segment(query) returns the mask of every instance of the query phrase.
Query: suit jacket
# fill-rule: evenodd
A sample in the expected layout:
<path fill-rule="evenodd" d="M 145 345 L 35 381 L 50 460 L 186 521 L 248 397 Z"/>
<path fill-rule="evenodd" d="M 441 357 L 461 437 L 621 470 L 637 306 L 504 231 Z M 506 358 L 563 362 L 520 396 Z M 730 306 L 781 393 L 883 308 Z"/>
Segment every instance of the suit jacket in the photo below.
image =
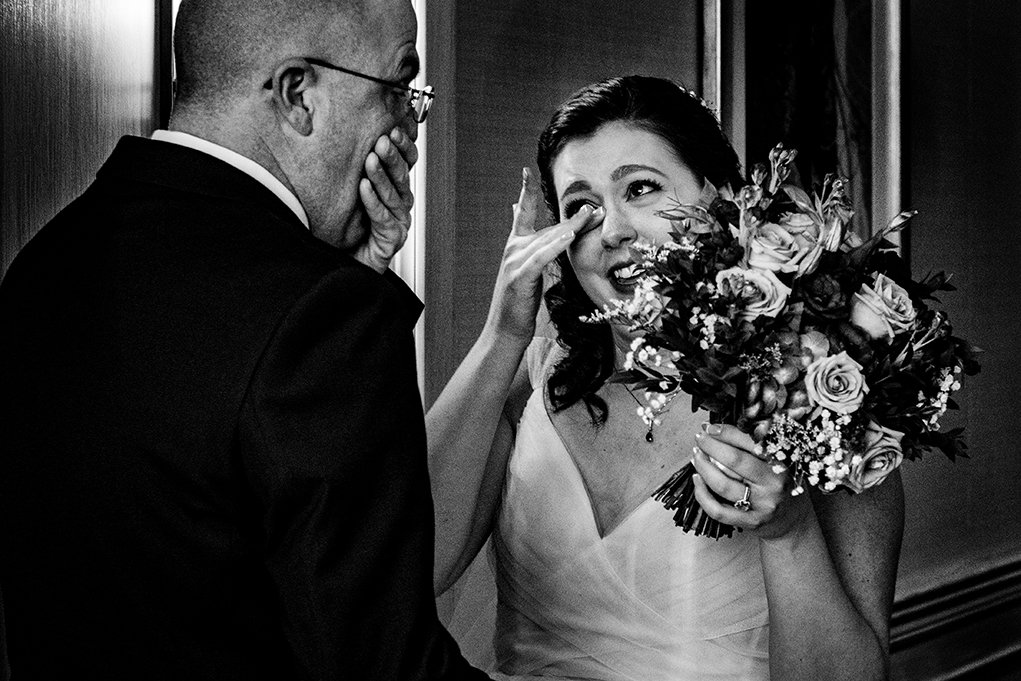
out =
<path fill-rule="evenodd" d="M 288 208 L 259 182 L 218 159 L 174 144 L 126 136 L 86 192 L 39 232 L 14 261 L 0 288 L 0 426 L 0 587 L 4 595 L 10 664 L 14 678 L 249 679 L 475 679 L 437 618 L 432 592 L 433 512 L 428 482 L 424 420 L 415 372 L 412 331 L 421 304 L 393 274 L 380 275 L 312 236 Z"/>

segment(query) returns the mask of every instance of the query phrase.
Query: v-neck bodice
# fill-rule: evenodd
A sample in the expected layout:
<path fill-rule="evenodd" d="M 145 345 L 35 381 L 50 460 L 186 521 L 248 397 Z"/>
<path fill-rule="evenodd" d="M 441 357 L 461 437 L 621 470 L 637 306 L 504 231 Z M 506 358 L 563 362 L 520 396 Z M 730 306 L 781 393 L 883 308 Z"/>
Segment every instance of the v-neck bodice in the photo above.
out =
<path fill-rule="evenodd" d="M 655 502 L 651 495 L 636 503 L 604 534 L 600 530 L 596 509 L 583 474 L 578 464 L 549 414 L 544 390 L 534 390 L 529 402 L 528 409 L 541 409 L 545 416 L 545 420 L 538 415 L 532 415 L 542 438 L 549 443 L 549 456 L 561 458 L 563 465 L 563 474 L 571 488 L 572 496 L 581 500 L 591 519 L 592 530 L 600 541 L 608 541 L 620 527 L 628 523 L 633 519 L 644 514 L 646 507 L 654 506 Z M 538 407 L 531 403 L 535 401 L 540 402 Z"/>
<path fill-rule="evenodd" d="M 626 679 L 767 679 L 766 642 L 767 609 L 757 539 L 745 533 L 719 542 L 686 534 L 673 524 L 672 514 L 651 498 L 645 500 L 604 537 L 600 537 L 584 480 L 548 415 L 543 399 L 544 378 L 553 360 L 551 341 L 537 341 L 528 352 L 533 391 L 519 422 L 493 542 L 499 601 L 495 642 L 498 671 L 511 674 L 537 674 L 551 677 L 622 681 Z"/>

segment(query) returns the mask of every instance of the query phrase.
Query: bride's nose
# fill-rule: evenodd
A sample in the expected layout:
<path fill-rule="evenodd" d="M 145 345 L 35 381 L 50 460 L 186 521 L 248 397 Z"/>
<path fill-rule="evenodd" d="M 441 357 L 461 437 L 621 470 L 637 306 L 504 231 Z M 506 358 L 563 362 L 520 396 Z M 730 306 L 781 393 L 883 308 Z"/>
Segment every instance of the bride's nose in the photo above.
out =
<path fill-rule="evenodd" d="M 604 247 L 609 250 L 615 249 L 626 243 L 633 242 L 637 237 L 637 233 L 628 216 L 618 210 L 608 207 L 601 229 L 601 237 Z"/>

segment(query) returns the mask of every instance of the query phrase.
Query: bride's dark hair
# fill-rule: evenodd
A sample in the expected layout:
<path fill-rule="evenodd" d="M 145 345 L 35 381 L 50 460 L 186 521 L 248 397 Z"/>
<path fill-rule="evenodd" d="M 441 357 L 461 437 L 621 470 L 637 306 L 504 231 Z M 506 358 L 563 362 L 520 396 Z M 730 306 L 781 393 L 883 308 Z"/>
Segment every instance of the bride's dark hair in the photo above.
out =
<path fill-rule="evenodd" d="M 717 187 L 727 185 L 736 188 L 742 184 L 739 160 L 715 116 L 697 95 L 668 80 L 641 76 L 627 76 L 608 79 L 582 88 L 557 109 L 538 141 L 538 160 L 542 190 L 555 222 L 560 219 L 552 166 L 558 154 L 568 142 L 594 135 L 601 126 L 613 122 L 621 122 L 657 135 L 671 147 L 680 161 L 702 180 L 707 180 Z M 545 301 L 560 344 L 567 352 L 555 366 L 547 384 L 550 403 L 557 412 L 582 400 L 595 424 L 604 422 L 607 414 L 606 403 L 595 393 L 614 370 L 614 348 L 609 326 L 584 323 L 578 318 L 597 310 L 582 288 L 565 255 L 557 258 L 560 277 L 545 293 Z"/>

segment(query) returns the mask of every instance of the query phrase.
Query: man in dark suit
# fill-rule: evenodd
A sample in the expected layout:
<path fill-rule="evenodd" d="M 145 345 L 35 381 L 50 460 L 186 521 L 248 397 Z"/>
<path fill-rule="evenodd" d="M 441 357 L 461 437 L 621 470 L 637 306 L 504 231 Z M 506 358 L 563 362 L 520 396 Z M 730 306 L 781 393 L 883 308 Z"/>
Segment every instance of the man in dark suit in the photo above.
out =
<path fill-rule="evenodd" d="M 0 288 L 0 425 L 0 587 L 4 595 L 10 665 L 14 679 L 465 679 L 486 677 L 468 666 L 437 619 L 432 592 L 433 512 L 428 482 L 422 405 L 417 387 L 412 332 L 421 304 L 386 267 L 406 237 L 411 199 L 407 177 L 427 96 L 407 89 L 418 68 L 415 16 L 408 0 L 184 0 L 177 25 L 178 95 L 169 131 L 121 141 L 86 192 L 40 231 L 15 260 Z"/>

